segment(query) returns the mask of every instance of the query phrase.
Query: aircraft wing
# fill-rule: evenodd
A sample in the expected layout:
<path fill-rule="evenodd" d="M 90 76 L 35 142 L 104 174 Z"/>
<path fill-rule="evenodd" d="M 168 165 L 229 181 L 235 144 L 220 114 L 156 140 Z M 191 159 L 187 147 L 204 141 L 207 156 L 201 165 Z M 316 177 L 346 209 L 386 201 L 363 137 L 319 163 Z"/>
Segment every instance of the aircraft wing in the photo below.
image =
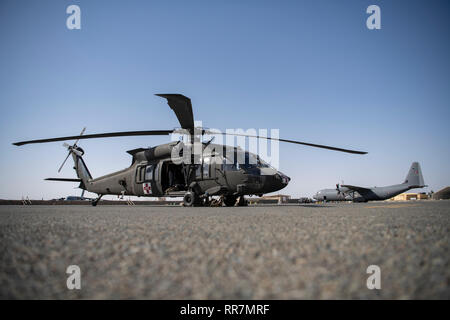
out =
<path fill-rule="evenodd" d="M 365 193 L 370 191 L 372 189 L 357 186 L 349 185 L 341 185 L 341 187 L 345 187 L 351 189 L 349 190 L 355 191 L 361 194 L 361 195 Z"/>

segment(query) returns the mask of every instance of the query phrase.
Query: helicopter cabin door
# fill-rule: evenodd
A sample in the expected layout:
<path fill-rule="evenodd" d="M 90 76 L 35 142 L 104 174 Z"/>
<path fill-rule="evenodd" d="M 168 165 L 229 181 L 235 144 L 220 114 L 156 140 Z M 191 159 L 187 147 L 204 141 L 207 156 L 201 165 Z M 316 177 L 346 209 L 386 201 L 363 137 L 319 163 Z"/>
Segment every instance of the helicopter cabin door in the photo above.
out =
<path fill-rule="evenodd" d="M 157 183 L 158 171 L 158 164 L 146 164 L 137 166 L 136 171 L 136 185 L 135 194 L 139 196 L 157 196 L 159 195 Z"/>

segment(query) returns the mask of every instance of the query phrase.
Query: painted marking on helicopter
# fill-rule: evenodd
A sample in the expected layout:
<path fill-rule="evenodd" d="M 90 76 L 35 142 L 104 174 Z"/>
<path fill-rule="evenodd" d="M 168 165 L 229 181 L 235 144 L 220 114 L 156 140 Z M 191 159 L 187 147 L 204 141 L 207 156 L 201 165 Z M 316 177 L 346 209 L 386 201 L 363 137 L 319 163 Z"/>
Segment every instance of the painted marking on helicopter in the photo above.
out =
<path fill-rule="evenodd" d="M 144 182 L 143 187 L 144 194 L 150 194 L 152 193 L 151 188 L 151 184 L 149 183 L 145 183 Z"/>

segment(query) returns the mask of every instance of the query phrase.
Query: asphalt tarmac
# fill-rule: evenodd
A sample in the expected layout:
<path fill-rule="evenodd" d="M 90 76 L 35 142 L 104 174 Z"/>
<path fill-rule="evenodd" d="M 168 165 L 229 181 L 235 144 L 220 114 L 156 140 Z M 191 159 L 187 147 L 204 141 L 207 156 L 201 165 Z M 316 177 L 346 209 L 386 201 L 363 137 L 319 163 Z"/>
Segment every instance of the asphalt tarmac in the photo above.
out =
<path fill-rule="evenodd" d="M 0 298 L 26 299 L 100 299 L 104 298 L 159 299 L 438 299 L 450 299 L 450 253 L 449 249 L 450 201 L 413 201 L 355 204 L 293 205 L 280 206 L 272 205 L 248 207 L 192 208 L 162 206 L 0 206 Z M 68 290 L 66 283 L 67 277 L 66 270 L 69 265 L 79 265 L 81 272 L 81 290 Z M 378 265 L 381 272 L 381 289 L 367 289 L 368 265 Z"/>

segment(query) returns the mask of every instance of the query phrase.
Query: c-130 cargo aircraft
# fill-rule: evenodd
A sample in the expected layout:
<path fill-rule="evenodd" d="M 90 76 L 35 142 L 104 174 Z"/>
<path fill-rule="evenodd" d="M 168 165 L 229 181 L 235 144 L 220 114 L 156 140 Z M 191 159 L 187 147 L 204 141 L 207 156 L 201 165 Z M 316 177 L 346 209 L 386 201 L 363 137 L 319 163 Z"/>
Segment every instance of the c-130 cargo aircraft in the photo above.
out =
<path fill-rule="evenodd" d="M 419 162 L 413 162 L 411 166 L 404 182 L 399 184 L 381 187 L 368 188 L 350 185 L 336 185 L 336 189 L 324 189 L 317 192 L 313 197 L 315 199 L 319 201 L 343 201 L 364 202 L 376 200 L 386 200 L 411 189 L 427 187 L 425 186 Z"/>

